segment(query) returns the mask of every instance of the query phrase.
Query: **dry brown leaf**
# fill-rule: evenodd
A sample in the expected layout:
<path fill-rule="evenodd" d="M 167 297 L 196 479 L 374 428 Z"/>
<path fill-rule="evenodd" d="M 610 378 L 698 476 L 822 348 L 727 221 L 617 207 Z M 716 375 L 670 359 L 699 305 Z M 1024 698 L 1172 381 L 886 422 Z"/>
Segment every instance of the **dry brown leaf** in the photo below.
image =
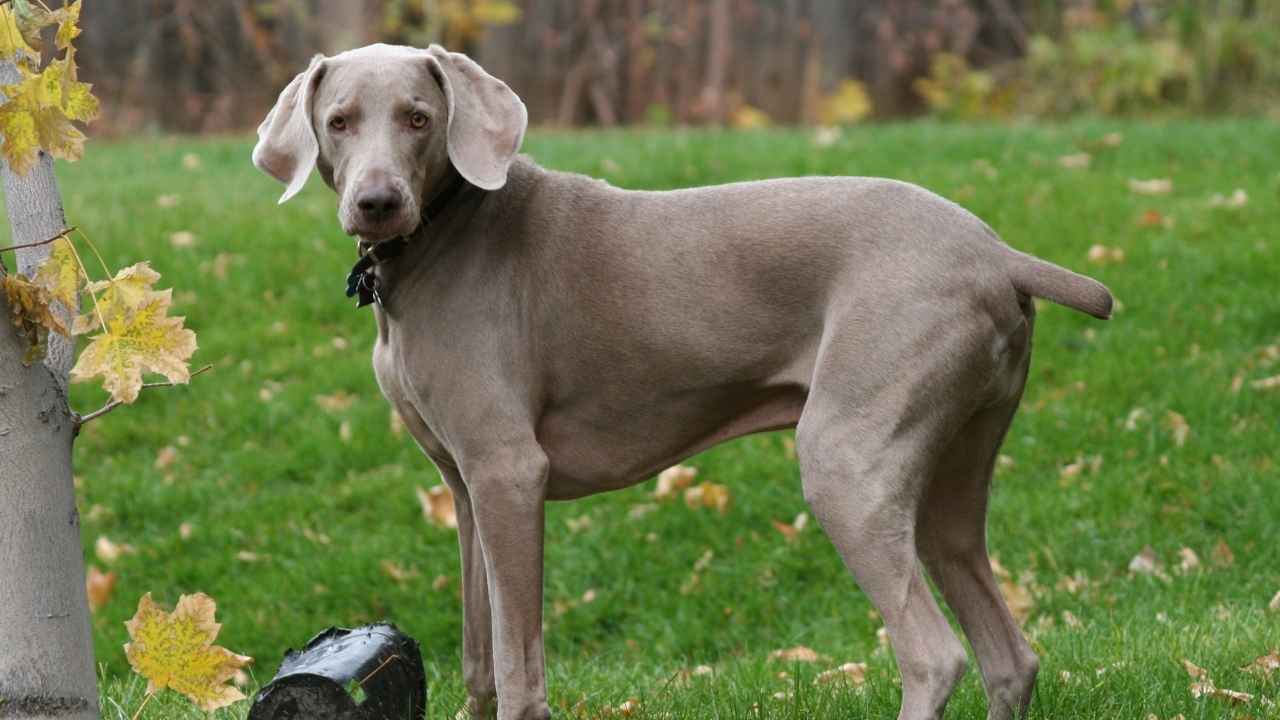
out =
<path fill-rule="evenodd" d="M 659 502 L 675 498 L 678 494 L 692 484 L 698 472 L 697 468 L 681 465 L 677 465 L 666 469 L 659 474 L 654 496 Z"/>
<path fill-rule="evenodd" d="M 772 661 L 783 662 L 814 663 L 822 661 L 829 661 L 830 659 L 805 646 L 796 646 L 791 648 L 775 650 L 769 654 L 768 660 Z"/>
<path fill-rule="evenodd" d="M 424 519 L 429 523 L 437 527 L 446 528 L 457 528 L 456 510 L 452 493 L 446 485 L 437 485 L 427 490 L 420 487 L 415 487 L 415 493 L 422 508 Z"/>
<path fill-rule="evenodd" d="M 1199 569 L 1200 565 L 1200 561 L 1195 551 L 1188 547 L 1184 547 L 1179 550 L 1180 563 L 1179 568 L 1184 574 Z"/>
<path fill-rule="evenodd" d="M 315 402 L 323 409 L 329 412 L 340 412 L 349 409 L 355 401 L 356 397 L 340 389 L 334 393 L 326 395 L 321 394 L 314 397 Z"/>
<path fill-rule="evenodd" d="M 419 576 L 419 570 L 412 568 L 406 568 L 389 559 L 381 561 L 379 566 L 384 575 L 385 575 L 397 583 L 402 584 Z"/>
<path fill-rule="evenodd" d="M 1280 612 L 1280 591 L 1277 591 L 1268 604 L 1268 610 L 1275 612 Z"/>
<path fill-rule="evenodd" d="M 590 516 L 585 514 L 575 518 L 567 518 L 565 522 L 571 533 L 577 533 L 588 528 L 593 524 Z"/>
<path fill-rule="evenodd" d="M 1182 447 L 1185 443 L 1191 429 L 1184 416 L 1174 411 L 1170 410 L 1166 412 L 1165 420 L 1165 424 L 1172 436 L 1176 447 Z"/>
<path fill-rule="evenodd" d="M 1228 196 L 1216 193 L 1209 198 L 1209 207 L 1220 207 L 1230 209 L 1238 209 L 1247 205 L 1249 201 L 1249 197 L 1246 191 L 1241 188 L 1237 188 Z"/>
<path fill-rule="evenodd" d="M 1273 650 L 1269 653 L 1259 657 L 1247 665 L 1241 668 L 1243 671 L 1255 674 L 1259 674 L 1268 679 L 1274 671 L 1280 668 L 1280 650 Z"/>
<path fill-rule="evenodd" d="M 834 669 L 822 672 L 815 677 L 814 683 L 820 685 L 842 682 L 855 687 L 861 686 L 865 683 L 867 667 L 866 663 L 848 662 Z"/>
<path fill-rule="evenodd" d="M 1280 375 L 1269 377 L 1249 382 L 1251 388 L 1257 390 L 1273 390 L 1280 389 Z"/>
<path fill-rule="evenodd" d="M 87 570 L 86 579 L 86 590 L 90 612 L 95 613 L 109 602 L 118 578 L 114 570 L 103 574 L 95 565 L 90 565 Z"/>
<path fill-rule="evenodd" d="M 1034 609 L 1034 600 L 1030 592 L 1027 588 L 1008 579 L 1001 579 L 998 583 L 1002 595 L 1014 619 L 1021 625 L 1025 624 Z"/>
<path fill-rule="evenodd" d="M 731 498 L 727 486 L 710 482 L 703 482 L 697 486 L 689 488 L 685 491 L 684 497 L 686 505 L 692 509 L 703 508 L 713 508 L 721 514 L 727 513 Z"/>
<path fill-rule="evenodd" d="M 389 425 L 392 436 L 399 437 L 403 434 L 405 427 L 403 420 L 395 408 L 390 408 Z"/>
<path fill-rule="evenodd" d="M 1147 545 L 1136 555 L 1132 559 L 1128 566 L 1128 570 L 1132 574 L 1150 575 L 1167 580 L 1168 576 L 1161 567 L 1157 554 L 1151 546 Z"/>
<path fill-rule="evenodd" d="M 1091 156 L 1087 153 L 1081 153 L 1069 154 L 1058 157 L 1058 162 L 1063 168 L 1070 169 L 1081 169 L 1088 168 L 1091 163 Z"/>
<path fill-rule="evenodd" d="M 1124 262 L 1126 258 L 1123 249 L 1116 247 L 1110 247 L 1099 244 L 1094 244 L 1088 249 L 1087 258 L 1090 263 L 1101 265 L 1112 264 L 1119 264 Z"/>
<path fill-rule="evenodd" d="M 1070 629 L 1078 629 L 1083 627 L 1083 623 L 1069 610 L 1064 610 L 1061 615 L 1063 623 Z"/>
<path fill-rule="evenodd" d="M 170 445 L 162 448 L 157 454 L 154 464 L 155 469 L 162 470 L 173 464 L 178 459 L 178 452 L 176 448 Z"/>
<path fill-rule="evenodd" d="M 95 543 L 95 555 L 103 562 L 107 564 L 112 564 L 125 554 L 134 554 L 136 551 L 133 546 L 126 544 L 118 544 L 112 541 L 107 536 L 99 536 Z"/>
<path fill-rule="evenodd" d="M 1173 221 L 1158 211 L 1153 209 L 1146 209 L 1138 217 L 1136 224 L 1140 227 L 1172 227 Z"/>
<path fill-rule="evenodd" d="M 796 517 L 793 522 L 789 524 L 776 520 L 771 519 L 771 523 L 776 530 L 781 533 L 787 542 L 793 542 L 808 524 L 808 513 L 801 512 Z"/>
<path fill-rule="evenodd" d="M 174 248 L 182 249 L 194 247 L 197 242 L 197 238 L 195 234 L 189 231 L 178 231 L 170 234 L 169 241 Z"/>
<path fill-rule="evenodd" d="M 1219 567 L 1228 567 L 1234 564 L 1235 560 L 1234 553 L 1224 540 L 1220 538 L 1211 553 L 1212 562 Z"/>
<path fill-rule="evenodd" d="M 1131 192 L 1142 195 L 1164 195 L 1170 193 L 1173 188 L 1173 183 L 1171 179 L 1165 178 L 1157 178 L 1142 180 L 1130 178 L 1128 181 L 1128 186 Z"/>

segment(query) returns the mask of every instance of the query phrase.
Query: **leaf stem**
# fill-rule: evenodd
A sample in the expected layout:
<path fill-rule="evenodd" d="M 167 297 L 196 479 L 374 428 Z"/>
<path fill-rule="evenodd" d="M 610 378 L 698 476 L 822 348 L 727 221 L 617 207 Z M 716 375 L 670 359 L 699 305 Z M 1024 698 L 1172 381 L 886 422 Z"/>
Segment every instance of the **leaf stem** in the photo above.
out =
<path fill-rule="evenodd" d="M 112 400 L 102 407 L 84 416 L 77 415 L 74 421 L 76 434 L 83 425 L 112 411 L 124 403 L 118 400 Z M 143 389 L 175 386 L 179 383 L 168 381 L 164 382 L 145 383 L 140 387 Z M 191 373 L 189 377 L 193 378 L 205 372 L 213 369 L 213 364 L 208 364 Z"/>
<path fill-rule="evenodd" d="M 137 720 L 141 714 L 146 705 L 155 693 L 154 691 L 146 693 L 144 699 L 130 720 Z"/>
<path fill-rule="evenodd" d="M 72 226 L 63 230 L 53 237 L 43 240 L 30 243 L 16 245 L 0 248 L 0 253 L 14 250 L 36 247 L 54 242 L 61 238 L 65 237 L 70 233 L 79 231 L 76 226 Z M 9 0 L 0 0 L 1 5 Z"/>

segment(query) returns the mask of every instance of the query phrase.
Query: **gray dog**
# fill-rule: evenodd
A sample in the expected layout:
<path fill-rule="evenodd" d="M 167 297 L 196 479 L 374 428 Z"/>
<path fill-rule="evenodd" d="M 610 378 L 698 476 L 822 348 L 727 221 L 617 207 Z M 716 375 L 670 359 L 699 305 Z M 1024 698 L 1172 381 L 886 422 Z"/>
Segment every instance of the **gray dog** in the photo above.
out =
<path fill-rule="evenodd" d="M 664 192 L 625 191 L 588 177 L 545 170 L 518 153 L 528 120 L 522 100 L 468 57 L 443 50 L 376 45 L 315 60 L 286 87 L 260 129 L 253 163 L 288 186 L 281 202 L 300 190 L 314 167 L 338 194 L 340 223 L 362 249 L 348 290 L 373 303 L 378 332 L 372 360 L 379 386 L 455 495 L 464 593 L 463 671 L 472 715 L 512 720 L 548 718 L 542 634 L 544 503 L 627 487 L 696 452 L 749 433 L 795 426 L 804 497 L 856 580 L 883 616 L 902 676 L 902 719 L 938 718 L 966 666 L 966 653 L 932 596 L 920 560 L 955 612 L 979 662 L 993 720 L 1024 714 L 1039 664 L 1001 598 L 986 552 L 985 517 L 992 464 L 1023 392 L 1030 356 L 1035 296 L 1106 319 L 1113 299 L 1100 283 L 1008 248 L 984 223 L 960 207 L 918 187 L 886 179 L 831 177 L 786 179 Z"/>

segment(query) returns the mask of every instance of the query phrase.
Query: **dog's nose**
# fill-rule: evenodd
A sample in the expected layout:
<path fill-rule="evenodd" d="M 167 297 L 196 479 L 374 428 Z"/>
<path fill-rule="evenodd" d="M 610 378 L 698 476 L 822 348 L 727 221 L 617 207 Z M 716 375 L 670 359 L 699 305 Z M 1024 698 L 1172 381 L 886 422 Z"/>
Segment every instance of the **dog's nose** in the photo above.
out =
<path fill-rule="evenodd" d="M 357 207 L 366 220 L 374 222 L 385 220 L 395 215 L 400 209 L 402 205 L 402 200 L 399 194 L 389 187 L 381 187 L 369 190 L 360 195 L 357 200 Z"/>

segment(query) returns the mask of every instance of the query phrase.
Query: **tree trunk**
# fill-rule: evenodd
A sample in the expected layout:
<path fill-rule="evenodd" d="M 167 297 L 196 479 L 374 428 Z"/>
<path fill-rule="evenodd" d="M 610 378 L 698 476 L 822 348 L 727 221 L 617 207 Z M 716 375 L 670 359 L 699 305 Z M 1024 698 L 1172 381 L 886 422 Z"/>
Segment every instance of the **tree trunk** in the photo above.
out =
<path fill-rule="evenodd" d="M 95 720 L 99 717 L 98 700 L 79 523 L 71 470 L 71 451 L 76 426 L 66 396 L 67 375 L 73 359 L 73 344 L 65 338 L 51 337 L 48 359 L 27 367 L 21 363 L 27 344 L 8 320 L 8 304 L 0 292 L 0 718 Z M 64 229 L 63 214 L 51 158 L 42 153 L 41 161 L 23 177 L 13 176 L 6 163 L 1 171 L 14 244 L 45 240 Z M 18 271 L 29 271 L 51 251 L 47 245 L 18 251 Z M 0 82 L 15 82 L 18 74 L 10 63 L 0 63 Z"/>

